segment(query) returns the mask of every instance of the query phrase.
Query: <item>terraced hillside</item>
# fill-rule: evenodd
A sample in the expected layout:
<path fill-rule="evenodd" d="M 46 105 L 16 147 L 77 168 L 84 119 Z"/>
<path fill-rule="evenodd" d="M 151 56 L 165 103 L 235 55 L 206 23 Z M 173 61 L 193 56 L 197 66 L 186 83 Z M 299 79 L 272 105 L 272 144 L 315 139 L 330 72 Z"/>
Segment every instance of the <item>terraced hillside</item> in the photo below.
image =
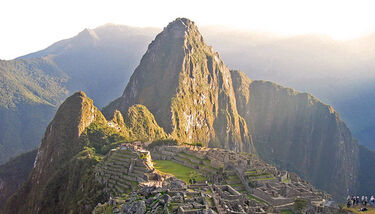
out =
<path fill-rule="evenodd" d="M 317 213 L 328 212 L 324 202 L 329 196 L 316 190 L 309 184 L 294 174 L 283 171 L 279 171 L 274 167 L 261 161 L 255 156 L 247 154 L 241 154 L 221 149 L 191 146 L 151 146 L 147 143 L 137 143 L 137 145 L 129 143 L 111 151 L 96 169 L 98 181 L 105 185 L 107 190 L 114 198 L 104 204 L 99 204 L 95 209 L 95 213 L 100 213 L 106 210 L 119 210 L 125 213 L 133 213 L 133 210 L 143 210 L 147 213 L 165 213 L 167 209 L 169 213 L 180 213 L 209 212 L 214 211 L 218 213 L 256 213 L 279 212 L 293 209 L 296 199 L 301 198 L 306 201 L 306 208 Z"/>
<path fill-rule="evenodd" d="M 129 192 L 137 187 L 139 179 L 138 177 L 143 178 L 145 173 L 152 171 L 152 166 L 146 165 L 144 161 L 138 157 L 138 153 L 127 150 L 118 149 L 114 149 L 107 155 L 106 159 L 99 164 L 96 168 L 96 173 L 95 178 L 101 183 L 105 185 L 105 190 L 110 192 L 115 195 L 119 195 Z"/>

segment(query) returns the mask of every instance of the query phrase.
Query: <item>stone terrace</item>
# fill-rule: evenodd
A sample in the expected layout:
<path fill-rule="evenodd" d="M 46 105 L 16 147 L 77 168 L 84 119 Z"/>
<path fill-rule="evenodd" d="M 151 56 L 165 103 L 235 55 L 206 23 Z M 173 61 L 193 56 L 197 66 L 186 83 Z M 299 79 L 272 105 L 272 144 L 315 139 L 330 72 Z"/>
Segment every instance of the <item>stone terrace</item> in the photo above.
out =
<path fill-rule="evenodd" d="M 105 190 L 106 190 L 114 195 L 119 195 L 123 193 L 128 192 L 135 189 L 140 182 L 148 182 L 155 179 L 153 178 L 158 177 L 153 171 L 150 153 L 144 150 L 137 147 L 129 146 L 121 146 L 120 148 L 111 150 L 104 160 L 95 169 L 97 182 L 98 181 L 106 186 Z"/>
<path fill-rule="evenodd" d="M 321 206 L 329 196 L 316 190 L 308 183 L 300 179 L 297 175 L 283 171 L 278 171 L 277 168 L 260 160 L 256 156 L 249 154 L 241 154 L 221 149 L 190 146 L 165 146 L 154 148 L 151 153 L 153 159 L 162 159 L 175 161 L 189 167 L 197 169 L 208 178 L 211 183 L 220 184 L 225 184 L 229 185 L 240 193 L 253 199 L 256 199 L 272 207 L 276 210 L 290 209 L 297 198 L 302 198 L 307 200 L 315 206 Z M 263 210 L 258 209 L 260 213 Z"/>
<path fill-rule="evenodd" d="M 227 213 L 231 214 L 279 212 L 283 210 L 291 209 L 296 199 L 301 198 L 306 199 L 311 210 L 321 213 L 323 209 L 324 200 L 329 196 L 316 190 L 308 183 L 300 179 L 297 175 L 283 171 L 279 171 L 271 165 L 265 163 L 253 155 L 236 153 L 222 149 L 187 146 L 159 146 L 148 151 L 142 148 L 142 144 L 138 142 L 131 144 L 125 144 L 118 148 L 111 151 L 106 157 L 96 168 L 96 179 L 106 186 L 106 190 L 113 196 L 120 196 L 124 193 L 131 193 L 130 198 L 123 202 L 122 208 L 117 206 L 118 213 L 128 213 L 130 209 L 136 209 L 141 205 L 152 213 L 178 213 L 182 214 L 205 213 Z M 205 182 L 189 185 L 180 180 L 168 175 L 161 175 L 153 167 L 152 160 L 170 160 L 195 169 L 209 179 Z"/>

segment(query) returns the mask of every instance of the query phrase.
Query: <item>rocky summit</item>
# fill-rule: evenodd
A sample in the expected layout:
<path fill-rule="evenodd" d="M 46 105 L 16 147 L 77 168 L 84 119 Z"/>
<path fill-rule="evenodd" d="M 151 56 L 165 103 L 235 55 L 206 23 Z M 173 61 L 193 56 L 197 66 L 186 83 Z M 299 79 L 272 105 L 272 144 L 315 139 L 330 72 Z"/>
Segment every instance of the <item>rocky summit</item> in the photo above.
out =
<path fill-rule="evenodd" d="M 230 71 L 224 64 L 217 53 L 210 47 L 205 44 L 202 36 L 192 21 L 183 18 L 179 18 L 169 24 L 155 39 L 149 46 L 139 65 L 135 70 L 122 96 L 105 108 L 103 112 L 110 117 L 116 109 L 124 113 L 131 106 L 135 104 L 141 104 L 145 106 L 153 113 L 158 124 L 179 141 L 191 144 L 202 143 L 206 146 L 225 148 L 236 151 L 244 151 L 255 153 L 254 146 L 245 121 L 237 112 L 235 96 L 232 84 Z"/>

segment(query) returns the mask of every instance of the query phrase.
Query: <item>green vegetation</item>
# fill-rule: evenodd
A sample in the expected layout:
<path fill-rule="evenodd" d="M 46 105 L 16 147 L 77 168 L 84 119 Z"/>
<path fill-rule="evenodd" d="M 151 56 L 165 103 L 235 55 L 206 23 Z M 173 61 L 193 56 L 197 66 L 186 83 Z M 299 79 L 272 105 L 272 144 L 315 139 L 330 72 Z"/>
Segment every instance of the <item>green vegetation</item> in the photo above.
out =
<path fill-rule="evenodd" d="M 106 200 L 108 196 L 103 190 L 103 186 L 96 182 L 94 176 L 94 167 L 99 163 L 100 157 L 97 156 L 93 148 L 86 147 L 83 151 L 78 154 L 71 160 L 62 166 L 50 179 L 45 189 L 42 193 L 43 200 L 41 201 L 40 208 L 45 213 L 66 213 L 67 210 L 72 213 L 89 213 L 85 208 L 85 206 L 90 207 L 90 211 L 95 207 L 98 202 L 102 202 Z"/>
<path fill-rule="evenodd" d="M 247 195 L 249 199 L 255 200 L 260 203 L 265 204 L 266 204 L 266 202 L 259 198 L 249 194 Z"/>
<path fill-rule="evenodd" d="M 293 212 L 289 210 L 285 210 L 287 211 L 282 211 L 281 214 L 293 214 Z"/>
<path fill-rule="evenodd" d="M 164 146 L 174 146 L 178 145 L 178 144 L 177 140 L 173 139 L 158 139 L 160 140 L 156 140 L 151 143 L 148 147 L 150 149 L 155 148 L 153 147 Z"/>
<path fill-rule="evenodd" d="M 127 127 L 129 127 L 132 134 L 132 138 L 136 140 L 147 141 L 158 139 L 163 139 L 167 137 L 167 136 L 163 129 L 157 123 L 153 114 L 143 105 L 136 104 L 130 107 L 126 116 L 124 119 Z"/>
<path fill-rule="evenodd" d="M 294 210 L 298 213 L 302 213 L 303 209 L 307 206 L 307 201 L 305 199 L 297 198 L 295 201 L 293 206 Z"/>
<path fill-rule="evenodd" d="M 40 143 L 44 131 L 56 111 L 56 107 L 68 93 L 66 89 L 62 86 L 67 80 L 54 65 L 47 60 L 43 59 L 32 59 L 28 60 L 10 60 L 8 61 L 0 60 L 0 128 L 1 132 L 0 143 L 0 165 L 11 157 L 36 148 Z"/>
<path fill-rule="evenodd" d="M 95 149 L 96 154 L 104 155 L 112 149 L 115 148 L 121 144 L 127 142 L 128 136 L 125 136 L 120 133 L 115 129 L 106 125 L 103 121 L 99 121 L 91 124 L 86 130 L 86 137 L 88 138 L 87 145 L 87 146 L 92 147 Z"/>
<path fill-rule="evenodd" d="M 257 173 L 256 170 L 251 170 L 253 171 L 247 171 L 246 170 L 245 175 L 253 175 Z"/>
<path fill-rule="evenodd" d="M 46 127 L 53 117 L 59 104 L 70 94 L 78 90 L 84 90 L 94 99 L 97 106 L 101 107 L 114 99 L 119 94 L 123 92 L 124 86 L 133 72 L 133 68 L 137 65 L 142 54 L 140 51 L 153 37 L 155 30 L 148 30 L 140 32 L 138 28 L 106 26 L 93 30 L 99 37 L 107 32 L 115 32 L 107 39 L 96 40 L 94 44 L 88 41 L 94 41 L 87 32 L 72 38 L 58 42 L 48 48 L 14 60 L 0 60 L 0 128 L 1 132 L 0 143 L 0 164 L 4 163 L 12 157 L 34 149 L 39 146 Z M 87 41 L 83 44 L 77 41 Z M 137 42 L 133 42 L 136 35 Z M 96 48 L 100 44 L 100 49 Z"/>
<path fill-rule="evenodd" d="M 204 146 L 204 144 L 200 142 L 197 142 L 193 143 L 183 143 L 183 145 L 188 145 L 200 147 Z"/>
<path fill-rule="evenodd" d="M 127 142 L 127 138 L 119 133 L 113 128 L 108 126 L 103 117 L 98 117 L 90 126 L 85 129 L 80 138 L 81 144 L 85 145 L 81 151 L 70 160 L 57 169 L 54 175 L 50 178 L 48 183 L 42 196 L 43 199 L 40 206 L 44 213 L 64 213 L 66 209 L 73 213 L 87 213 L 85 207 L 90 206 L 92 210 L 98 202 L 103 202 L 107 200 L 108 195 L 103 190 L 103 186 L 96 182 L 94 172 L 95 167 L 103 158 L 109 150 L 116 147 L 122 143 Z"/>
<path fill-rule="evenodd" d="M 204 181 L 208 179 L 202 175 L 195 169 L 190 168 L 178 163 L 168 160 L 155 160 L 154 163 L 154 167 L 158 170 L 165 173 L 174 175 L 176 177 L 188 183 L 190 179 L 194 178 L 198 182 Z"/>
<path fill-rule="evenodd" d="M 35 150 L 28 152 L 11 159 L 6 163 L 0 166 L 0 180 L 2 180 L 4 185 L 1 189 L 0 198 L 0 209 L 1 211 L 6 201 L 13 193 L 15 193 L 18 189 L 27 179 L 31 170 L 32 170 L 34 161 L 37 153 L 36 148 Z"/>

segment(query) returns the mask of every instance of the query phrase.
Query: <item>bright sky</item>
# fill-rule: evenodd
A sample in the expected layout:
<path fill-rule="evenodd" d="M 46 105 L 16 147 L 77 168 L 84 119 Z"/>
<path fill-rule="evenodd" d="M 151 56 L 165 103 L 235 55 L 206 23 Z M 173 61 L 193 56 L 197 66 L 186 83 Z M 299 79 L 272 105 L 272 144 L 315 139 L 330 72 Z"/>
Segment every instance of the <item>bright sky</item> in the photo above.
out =
<path fill-rule="evenodd" d="M 102 24 L 111 23 L 145 27 L 149 26 L 162 27 L 166 25 L 177 17 L 186 17 L 194 21 L 198 26 L 209 25 L 221 25 L 248 30 L 286 34 L 296 34 L 313 33 L 326 34 L 336 39 L 344 40 L 354 38 L 375 31 L 375 1 L 355 0 L 312 0 L 308 1 L 302 0 L 227 0 L 223 1 L 217 0 L 136 0 L 22 0 L 3 0 L 0 5 L 0 59 L 9 59 L 42 49 L 59 40 L 71 37 L 86 28 L 94 28 Z"/>

